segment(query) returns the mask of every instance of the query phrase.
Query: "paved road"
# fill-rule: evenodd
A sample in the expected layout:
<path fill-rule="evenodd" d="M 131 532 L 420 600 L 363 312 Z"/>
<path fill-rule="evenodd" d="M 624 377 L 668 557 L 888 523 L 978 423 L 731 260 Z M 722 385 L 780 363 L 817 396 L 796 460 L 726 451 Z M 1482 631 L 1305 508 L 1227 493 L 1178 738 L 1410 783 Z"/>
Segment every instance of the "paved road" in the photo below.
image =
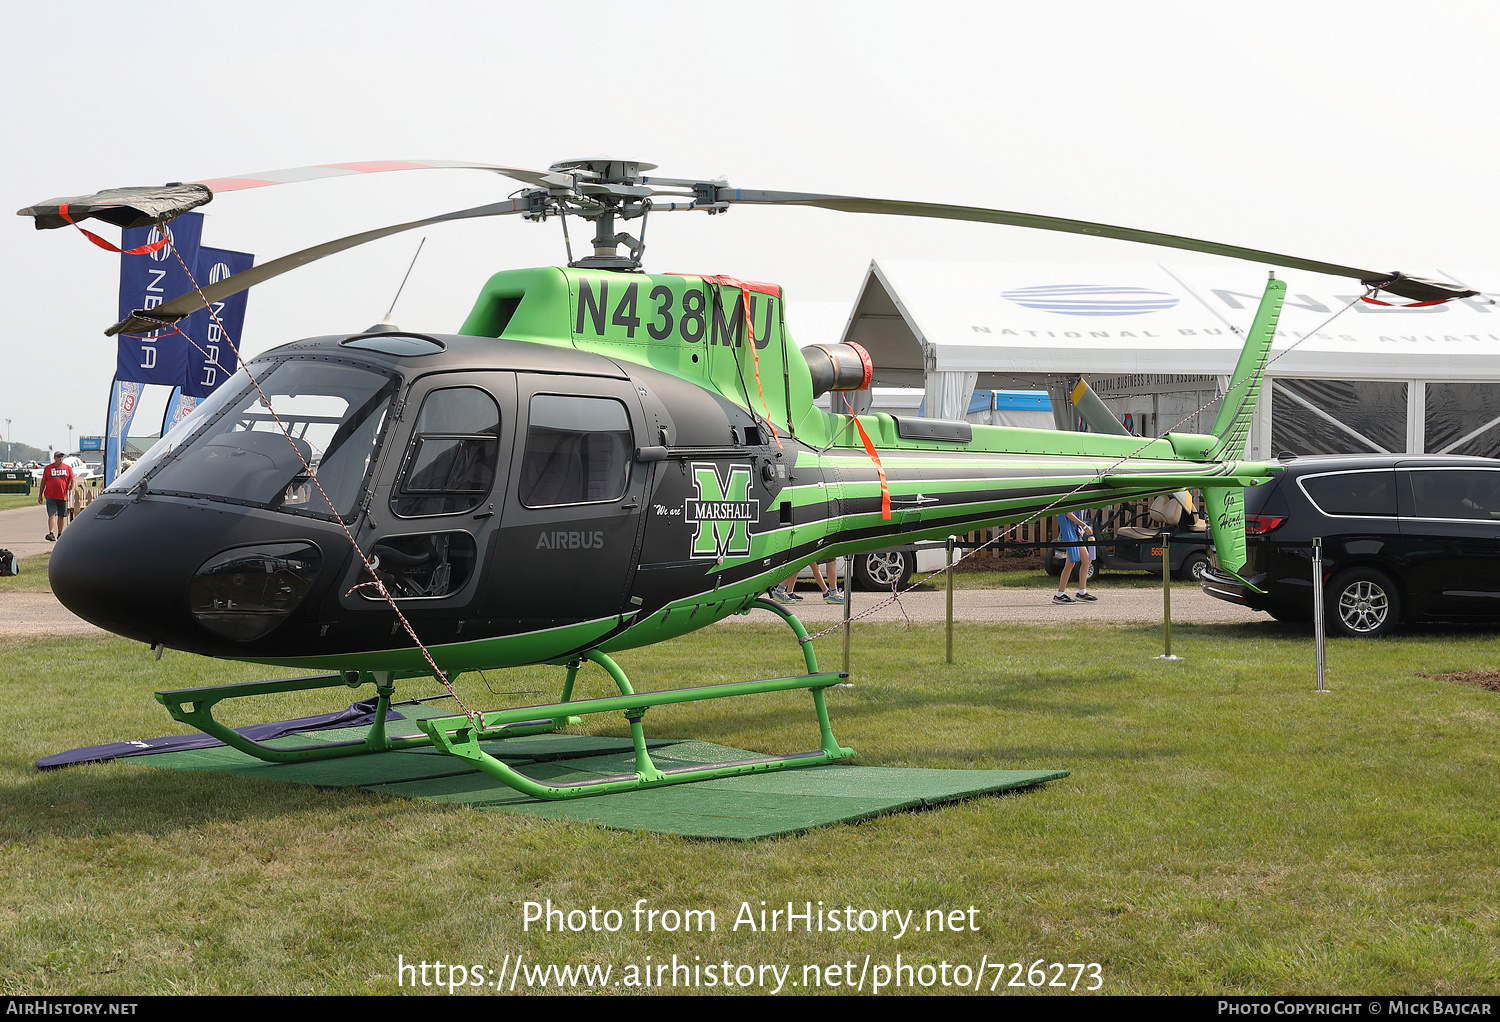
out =
<path fill-rule="evenodd" d="M 0 548 L 10 549 L 21 559 L 49 551 L 53 544 L 45 540 L 47 529 L 47 518 L 44 505 L 30 506 L 0 511 Z"/>
<path fill-rule="evenodd" d="M 1097 589 L 1098 603 L 1052 604 L 1053 588 L 1018 589 L 1001 588 L 954 591 L 954 620 L 976 622 L 1041 621 L 1161 622 L 1162 618 L 1162 596 L 1159 588 Z M 1173 623 L 1213 623 L 1269 620 L 1269 616 L 1209 597 L 1200 590 L 1175 586 L 1171 594 Z M 900 597 L 899 606 L 891 602 L 861 620 L 932 623 L 946 620 L 946 592 L 915 592 Z M 843 619 L 843 606 L 822 603 L 814 594 L 803 592 L 804 601 L 789 607 L 804 623 L 826 625 Z M 889 600 L 888 594 L 854 592 L 850 616 L 858 616 Z M 767 611 L 729 618 L 728 622 L 763 620 Z"/>
<path fill-rule="evenodd" d="M 0 638 L 75 635 L 106 635 L 104 631 L 71 614 L 49 593 L 0 593 Z"/>
<path fill-rule="evenodd" d="M 1049 589 L 996 589 L 992 590 L 960 590 L 955 593 L 955 620 L 973 622 L 1043 621 L 1160 622 L 1162 610 L 1160 590 L 1148 589 L 1101 590 L 1099 603 L 1053 606 Z M 71 614 L 49 593 L 0 593 L 0 637 L 93 634 L 106 634 Z M 1219 601 L 1191 589 L 1173 588 L 1173 623 L 1200 623 L 1269 620 L 1265 615 Z M 945 593 L 920 592 L 902 596 L 899 609 L 894 603 L 876 611 L 862 621 L 938 623 L 945 621 Z M 791 608 L 813 632 L 842 620 L 843 607 L 816 602 L 810 597 Z M 857 616 L 886 599 L 879 594 L 855 593 L 851 613 Z M 774 620 L 769 612 L 757 610 L 748 615 L 730 617 L 721 627 Z"/>

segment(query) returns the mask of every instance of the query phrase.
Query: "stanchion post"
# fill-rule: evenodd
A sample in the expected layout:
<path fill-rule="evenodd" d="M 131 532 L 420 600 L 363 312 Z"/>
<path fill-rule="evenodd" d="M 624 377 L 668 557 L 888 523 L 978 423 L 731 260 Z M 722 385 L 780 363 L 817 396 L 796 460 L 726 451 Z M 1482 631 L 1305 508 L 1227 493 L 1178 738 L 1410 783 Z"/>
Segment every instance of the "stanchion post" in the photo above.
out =
<path fill-rule="evenodd" d="M 848 676 L 850 671 L 851 606 L 854 576 L 852 555 L 845 556 L 845 598 L 843 606 L 842 668 L 843 673 Z"/>
<path fill-rule="evenodd" d="M 1164 628 L 1164 653 L 1155 659 L 1178 660 L 1183 658 L 1172 654 L 1171 648 L 1170 567 L 1170 538 L 1169 534 L 1163 534 L 1162 539 L 1163 616 Z"/>
<path fill-rule="evenodd" d="M 954 552 L 956 537 L 950 534 L 947 538 L 946 597 L 946 664 L 953 664 L 953 632 Z"/>
<path fill-rule="evenodd" d="M 1313 602 L 1314 629 L 1316 656 L 1317 692 L 1329 692 L 1325 685 L 1325 620 L 1323 578 L 1321 548 L 1321 537 L 1315 537 L 1312 542 Z"/>

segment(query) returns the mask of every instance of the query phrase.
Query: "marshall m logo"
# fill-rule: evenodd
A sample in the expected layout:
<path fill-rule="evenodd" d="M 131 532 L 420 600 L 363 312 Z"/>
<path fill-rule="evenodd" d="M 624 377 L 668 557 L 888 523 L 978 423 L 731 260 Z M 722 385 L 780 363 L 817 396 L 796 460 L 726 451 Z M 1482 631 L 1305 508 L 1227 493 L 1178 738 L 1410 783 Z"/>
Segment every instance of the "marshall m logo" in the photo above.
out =
<path fill-rule="evenodd" d="M 748 498 L 751 476 L 749 465 L 731 465 L 726 478 L 721 476 L 719 466 L 713 463 L 691 463 L 695 496 L 685 498 L 683 520 L 696 526 L 690 556 L 695 559 L 713 559 L 728 556 L 748 556 L 751 548 L 749 525 L 759 521 L 760 500 Z"/>

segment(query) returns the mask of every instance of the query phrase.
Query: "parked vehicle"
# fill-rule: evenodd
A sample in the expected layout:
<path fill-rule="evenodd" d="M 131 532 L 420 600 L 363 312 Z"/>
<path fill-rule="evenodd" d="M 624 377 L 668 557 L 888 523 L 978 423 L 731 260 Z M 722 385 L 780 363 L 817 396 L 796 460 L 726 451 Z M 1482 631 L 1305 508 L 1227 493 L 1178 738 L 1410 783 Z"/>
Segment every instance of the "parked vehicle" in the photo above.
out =
<path fill-rule="evenodd" d="M 854 555 L 853 588 L 870 591 L 886 591 L 904 588 L 919 571 L 923 574 L 942 569 L 946 563 L 946 544 L 942 542 L 926 541 L 867 553 Z M 799 572 L 799 578 L 812 578 L 810 565 Z"/>
<path fill-rule="evenodd" d="M 1159 496 L 1129 524 L 1123 514 L 1117 513 L 1097 528 L 1089 574 L 1090 579 L 1096 577 L 1100 569 L 1161 573 L 1163 535 L 1169 540 L 1169 568 L 1174 578 L 1200 580 L 1203 570 L 1210 564 L 1208 523 L 1196 511 L 1196 504 L 1186 490 L 1175 494 Z M 1062 548 L 1047 549 L 1043 558 L 1043 569 L 1055 577 L 1061 575 L 1067 551 Z"/>
<path fill-rule="evenodd" d="M 1335 634 L 1357 637 L 1385 636 L 1402 621 L 1500 621 L 1500 461 L 1475 457 L 1384 455 L 1308 457 L 1287 460 L 1281 476 L 1245 491 L 1248 557 L 1243 577 L 1264 592 L 1257 592 L 1213 566 L 1203 573 L 1202 588 L 1212 596 L 1267 612 L 1279 620 L 1311 620 L 1313 610 L 1312 539 L 1322 538 L 1324 601 L 1328 625 Z"/>

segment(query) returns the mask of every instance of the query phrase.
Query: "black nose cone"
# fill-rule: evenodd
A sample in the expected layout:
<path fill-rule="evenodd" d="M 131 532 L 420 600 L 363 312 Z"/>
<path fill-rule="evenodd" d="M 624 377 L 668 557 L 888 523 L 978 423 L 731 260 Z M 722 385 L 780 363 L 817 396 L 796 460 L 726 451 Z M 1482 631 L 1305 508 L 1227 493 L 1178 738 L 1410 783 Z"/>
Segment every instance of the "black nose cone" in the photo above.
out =
<path fill-rule="evenodd" d="M 105 495 L 85 510 L 57 543 L 48 569 L 53 592 L 70 611 L 101 628 L 144 642 L 213 655 L 248 655 L 260 651 L 247 648 L 282 629 L 310 597 L 328 561 L 312 523 L 293 518 L 261 514 L 207 501 L 147 499 L 138 501 Z"/>

